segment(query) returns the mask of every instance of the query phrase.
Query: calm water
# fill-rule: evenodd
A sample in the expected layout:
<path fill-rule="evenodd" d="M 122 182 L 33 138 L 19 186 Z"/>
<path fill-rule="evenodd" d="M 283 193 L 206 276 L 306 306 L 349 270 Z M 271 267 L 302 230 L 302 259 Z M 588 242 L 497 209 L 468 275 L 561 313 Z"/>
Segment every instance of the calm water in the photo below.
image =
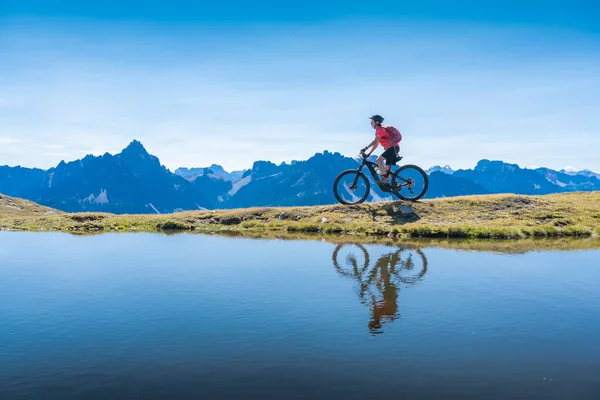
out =
<path fill-rule="evenodd" d="M 121 234 L 78 237 L 59 233 L 0 233 L 0 399 L 178 399 L 291 398 L 396 399 L 409 394 L 409 398 L 531 398 L 600 399 L 600 251 L 534 252 L 518 255 L 382 245 L 338 245 L 321 241 L 252 240 L 196 235 Z"/>

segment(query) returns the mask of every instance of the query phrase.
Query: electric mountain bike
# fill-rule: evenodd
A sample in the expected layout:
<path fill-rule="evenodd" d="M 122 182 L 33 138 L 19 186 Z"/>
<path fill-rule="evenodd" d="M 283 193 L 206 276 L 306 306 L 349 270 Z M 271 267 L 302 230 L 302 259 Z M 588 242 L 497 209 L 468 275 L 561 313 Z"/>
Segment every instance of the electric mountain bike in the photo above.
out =
<path fill-rule="evenodd" d="M 392 193 L 401 200 L 417 201 L 424 196 L 428 188 L 428 177 L 423 169 L 415 165 L 406 164 L 393 171 L 390 167 L 388 183 L 381 183 L 378 181 L 379 177 L 376 168 L 378 168 L 376 163 L 369 160 L 364 151 L 360 151 L 362 161 L 356 170 L 347 170 L 340 173 L 336 178 L 334 182 L 334 194 L 337 200 L 342 204 L 350 205 L 363 203 L 371 193 L 371 184 L 366 174 L 362 172 L 363 168 L 367 168 L 376 184 L 382 192 Z M 404 157 L 398 156 L 395 162 L 398 162 Z"/>

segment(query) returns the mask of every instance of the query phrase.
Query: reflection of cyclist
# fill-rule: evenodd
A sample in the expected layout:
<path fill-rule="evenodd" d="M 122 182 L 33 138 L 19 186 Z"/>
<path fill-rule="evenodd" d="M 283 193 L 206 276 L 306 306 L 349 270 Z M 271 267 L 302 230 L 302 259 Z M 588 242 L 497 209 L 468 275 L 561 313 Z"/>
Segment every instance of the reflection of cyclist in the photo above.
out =
<path fill-rule="evenodd" d="M 370 267 L 369 255 L 365 247 L 357 245 L 364 256 L 364 266 L 359 266 L 357 254 L 351 253 L 346 256 L 346 265 L 349 269 L 344 268 L 338 263 L 339 252 L 345 245 L 341 244 L 336 247 L 332 257 L 335 269 L 342 275 L 356 280 L 359 284 L 359 296 L 361 303 L 367 306 L 372 312 L 372 316 L 368 326 L 372 334 L 382 333 L 381 329 L 383 325 L 399 318 L 398 311 L 398 292 L 402 284 L 411 285 L 417 283 L 425 274 L 427 270 L 427 261 L 424 254 L 418 249 L 403 247 L 382 256 Z M 416 260 L 418 265 L 414 264 Z"/>
<path fill-rule="evenodd" d="M 397 319 L 398 305 L 397 301 L 398 297 L 398 287 L 392 282 L 391 270 L 399 262 L 399 257 L 394 253 L 390 253 L 379 258 L 375 265 L 374 272 L 379 271 L 379 277 L 375 276 L 377 291 L 382 294 L 382 300 L 377 300 L 375 296 L 371 294 L 371 302 L 370 307 L 373 313 L 371 321 L 369 323 L 369 328 L 373 333 L 377 333 L 381 328 L 383 323 L 390 322 Z"/>

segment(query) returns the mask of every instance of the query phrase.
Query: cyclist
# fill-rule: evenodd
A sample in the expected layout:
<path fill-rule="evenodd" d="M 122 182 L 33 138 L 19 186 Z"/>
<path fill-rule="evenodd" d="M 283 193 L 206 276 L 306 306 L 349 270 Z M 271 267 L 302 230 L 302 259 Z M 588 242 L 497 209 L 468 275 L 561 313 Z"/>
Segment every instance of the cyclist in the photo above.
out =
<path fill-rule="evenodd" d="M 381 172 L 381 177 L 378 181 L 379 184 L 388 184 L 388 171 L 390 170 L 391 166 L 396 164 L 396 160 L 399 153 L 399 147 L 398 143 L 393 141 L 392 137 L 382 125 L 384 118 L 377 114 L 370 117 L 371 125 L 375 131 L 375 138 L 370 144 L 360 151 L 363 152 L 372 147 L 371 151 L 367 154 L 367 157 L 371 155 L 380 143 L 384 149 L 384 151 L 377 159 L 377 163 Z M 385 166 L 383 163 L 384 159 L 386 162 Z"/>

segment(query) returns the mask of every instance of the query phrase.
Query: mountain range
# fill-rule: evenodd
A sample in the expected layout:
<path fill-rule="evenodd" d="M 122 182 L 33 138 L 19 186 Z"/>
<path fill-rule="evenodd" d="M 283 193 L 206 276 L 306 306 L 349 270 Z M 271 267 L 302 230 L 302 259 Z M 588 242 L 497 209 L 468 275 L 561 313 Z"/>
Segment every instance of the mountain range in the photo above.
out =
<path fill-rule="evenodd" d="M 335 177 L 343 170 L 357 168 L 357 159 L 326 151 L 316 154 L 308 160 L 277 164 L 266 161 L 257 161 L 247 170 L 228 172 L 218 165 L 199 168 L 179 168 L 172 172 L 162 165 L 157 157 L 149 154 L 139 141 L 134 140 L 118 154 L 89 155 L 80 160 L 68 162 L 61 161 L 56 167 L 46 170 L 32 168 L 0 166 L 0 192 L 9 196 L 25 198 L 43 205 L 69 212 L 96 211 L 118 213 L 168 213 L 186 210 L 253 207 L 258 206 L 301 206 L 335 204 L 332 186 Z M 528 169 L 500 161 L 480 160 L 474 168 L 454 170 L 449 166 L 435 166 L 427 170 L 430 182 L 426 198 L 445 197 L 474 194 L 509 193 L 533 195 L 577 191 L 600 191 L 600 174 L 591 171 L 555 170 L 544 168 Z M 389 200 L 390 196 L 372 189 L 368 201 Z"/>

